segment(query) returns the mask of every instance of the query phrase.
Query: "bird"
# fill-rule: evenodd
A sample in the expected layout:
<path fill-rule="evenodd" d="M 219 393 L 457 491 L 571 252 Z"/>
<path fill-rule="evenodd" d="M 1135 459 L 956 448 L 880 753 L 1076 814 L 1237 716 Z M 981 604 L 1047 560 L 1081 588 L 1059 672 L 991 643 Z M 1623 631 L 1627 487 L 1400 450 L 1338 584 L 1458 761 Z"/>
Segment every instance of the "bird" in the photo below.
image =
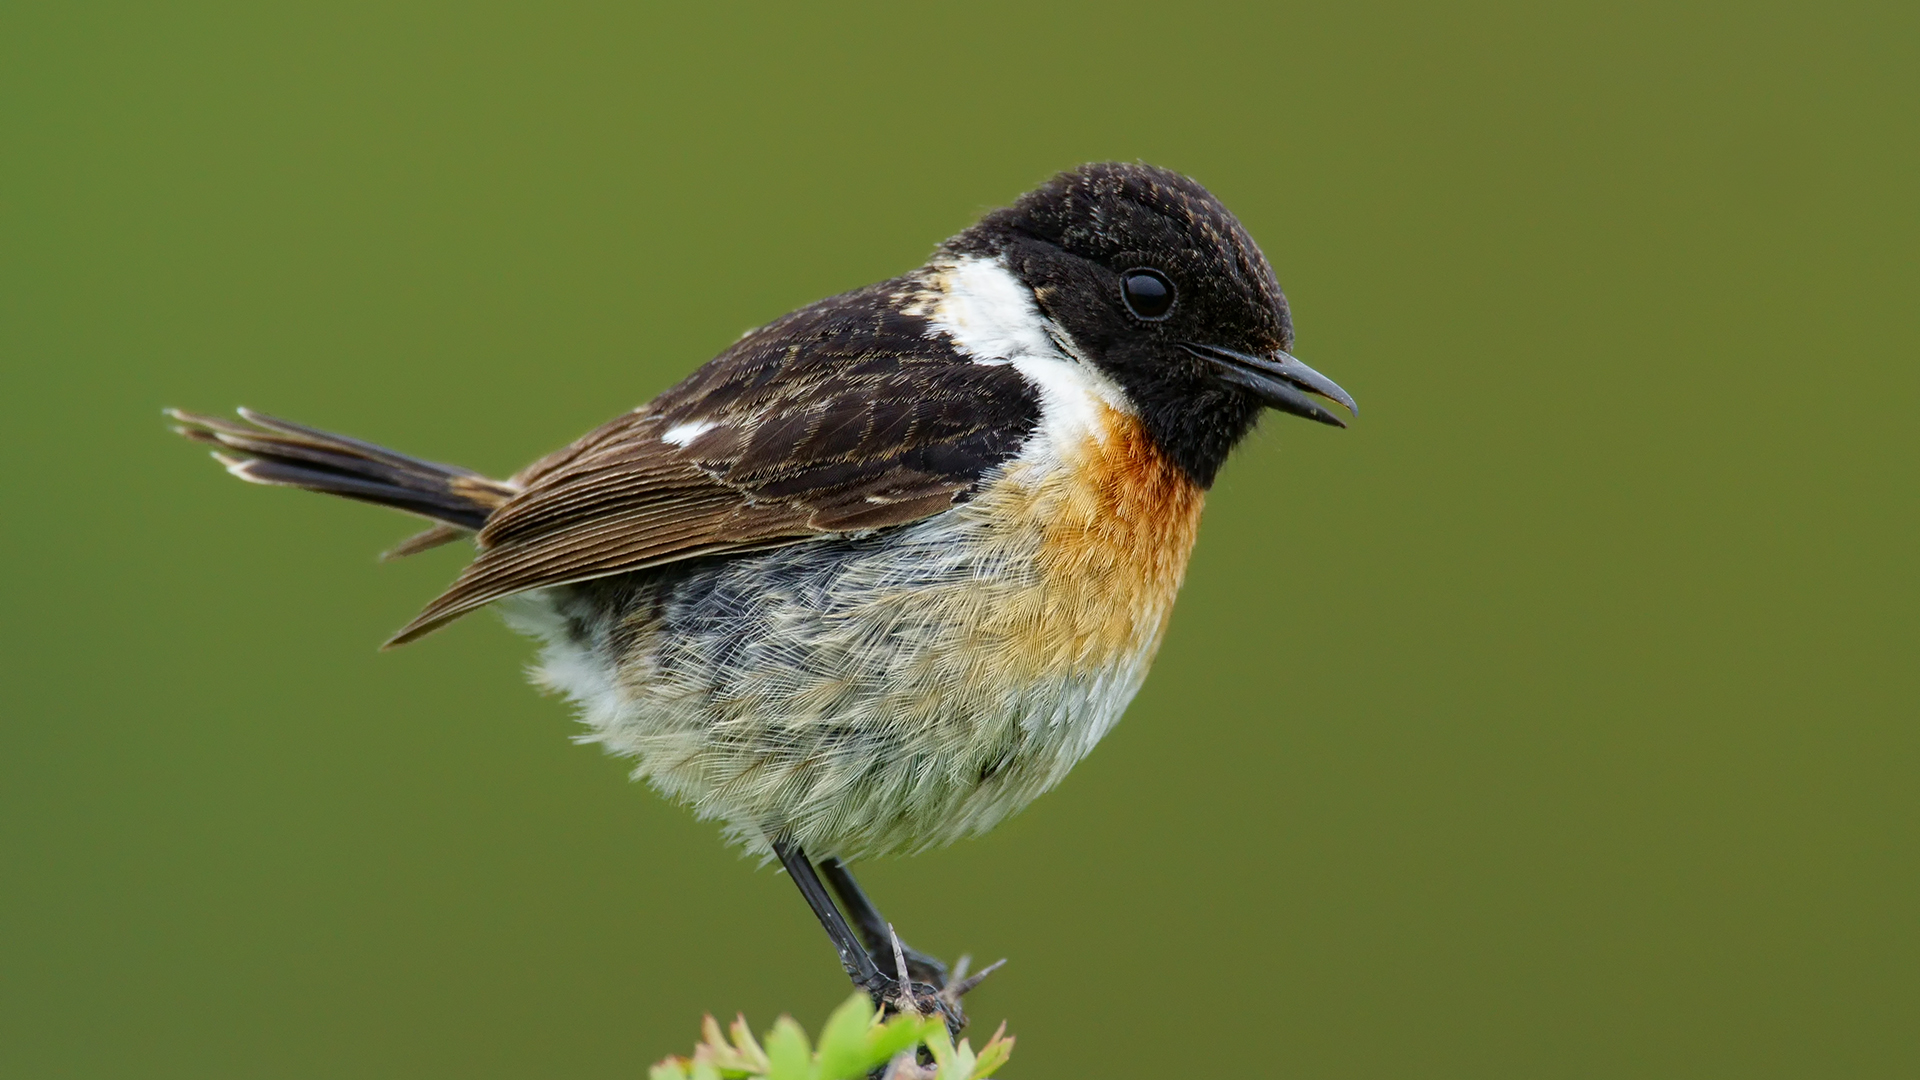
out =
<path fill-rule="evenodd" d="M 982 978 L 905 946 L 853 877 L 849 863 L 921 851 L 985 832 L 1057 784 L 1119 720 L 1164 639 L 1208 491 L 1228 457 L 1269 409 L 1341 428 L 1358 409 L 1348 392 L 1292 355 L 1293 317 L 1270 263 L 1239 220 L 1197 180 L 1145 163 L 1102 162 L 1064 171 L 942 243 L 912 272 L 810 304 L 746 334 L 672 388 L 503 480 L 241 408 L 238 422 L 168 409 L 179 433 L 206 444 L 233 477 L 375 503 L 431 522 L 387 554 L 398 557 L 467 538 L 478 552 L 453 583 L 385 644 L 398 647 L 488 605 L 540 644 L 535 681 L 572 699 L 589 741 L 632 762 L 633 776 L 712 821 L 749 854 L 780 862 L 822 925 L 849 979 L 884 1009 L 940 1013 L 956 1031 L 966 1022 L 959 998 Z"/>

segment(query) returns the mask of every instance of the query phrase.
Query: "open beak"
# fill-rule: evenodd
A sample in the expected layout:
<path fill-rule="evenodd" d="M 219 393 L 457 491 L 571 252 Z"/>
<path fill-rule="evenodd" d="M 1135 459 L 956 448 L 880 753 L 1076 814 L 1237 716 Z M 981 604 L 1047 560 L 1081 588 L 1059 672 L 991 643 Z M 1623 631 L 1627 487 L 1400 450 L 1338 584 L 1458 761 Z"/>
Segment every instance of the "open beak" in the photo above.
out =
<path fill-rule="evenodd" d="M 1266 356 L 1257 356 L 1222 347 L 1183 342 L 1180 346 L 1190 353 L 1215 365 L 1224 381 L 1248 391 L 1265 405 L 1295 415 L 1343 428 L 1348 425 L 1339 416 L 1308 395 L 1312 394 L 1339 403 L 1357 418 L 1357 406 L 1351 396 L 1334 382 L 1287 353 L 1278 351 Z"/>

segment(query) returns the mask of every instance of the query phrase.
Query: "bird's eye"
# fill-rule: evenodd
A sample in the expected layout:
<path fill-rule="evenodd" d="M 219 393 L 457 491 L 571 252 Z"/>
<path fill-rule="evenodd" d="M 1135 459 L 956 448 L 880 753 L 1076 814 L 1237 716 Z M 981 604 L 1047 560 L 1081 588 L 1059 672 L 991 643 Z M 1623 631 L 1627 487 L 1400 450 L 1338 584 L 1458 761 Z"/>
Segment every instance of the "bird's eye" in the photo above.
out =
<path fill-rule="evenodd" d="M 1129 310 L 1139 319 L 1156 321 L 1166 318 L 1174 303 L 1176 292 L 1171 281 L 1158 271 L 1146 268 L 1140 268 L 1127 271 L 1123 279 L 1123 298 Z"/>

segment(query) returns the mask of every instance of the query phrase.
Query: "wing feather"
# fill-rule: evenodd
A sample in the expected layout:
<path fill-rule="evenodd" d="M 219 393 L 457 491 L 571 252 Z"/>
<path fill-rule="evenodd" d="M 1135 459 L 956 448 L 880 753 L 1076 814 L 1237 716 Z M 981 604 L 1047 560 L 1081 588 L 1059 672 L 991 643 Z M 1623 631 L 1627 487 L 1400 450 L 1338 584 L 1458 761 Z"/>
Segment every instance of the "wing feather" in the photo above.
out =
<path fill-rule="evenodd" d="M 1039 419 L 1033 388 L 1012 367 L 971 363 L 921 319 L 897 311 L 900 280 L 823 301 L 748 335 L 675 388 L 517 474 L 518 491 L 492 514 L 476 537 L 482 551 L 449 588 L 388 642 L 389 647 L 413 640 L 478 607 L 511 594 L 654 567 L 687 558 L 760 550 L 829 535 L 899 526 L 937 514 L 968 498 L 984 475 L 1016 452 Z"/>

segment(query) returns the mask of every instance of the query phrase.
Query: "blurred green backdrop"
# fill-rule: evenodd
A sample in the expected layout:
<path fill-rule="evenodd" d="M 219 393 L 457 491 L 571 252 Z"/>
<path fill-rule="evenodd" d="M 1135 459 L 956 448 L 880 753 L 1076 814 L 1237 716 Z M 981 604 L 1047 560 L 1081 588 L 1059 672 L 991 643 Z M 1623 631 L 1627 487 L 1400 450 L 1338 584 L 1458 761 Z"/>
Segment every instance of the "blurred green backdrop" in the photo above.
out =
<path fill-rule="evenodd" d="M 0 390 L 6 403 L 0 812 L 0 1074 L 22 1077 L 622 1077 L 689 1043 L 702 1010 L 817 1021 L 845 989 L 793 889 L 569 739 L 567 710 L 522 684 L 529 646 L 483 616 L 393 655 L 373 649 L 454 574 L 458 552 L 375 566 L 409 522 L 377 510 L 236 484 L 162 427 L 159 408 L 251 406 L 502 474 L 664 387 L 748 328 L 821 296 L 902 271 L 983 210 L 1084 159 L 1145 158 L 1207 182 L 1262 240 L 1294 302 L 1301 355 L 1355 392 L 1365 412 L 1351 432 L 1272 422 L 1223 477 L 1160 665 L 1127 720 L 1060 790 L 984 841 L 867 871 L 868 885 L 923 948 L 1013 959 L 972 1005 L 985 1029 L 1007 1016 L 1021 1039 L 1011 1077 L 1188 1075 L 1197 1049 L 1227 1040 L 1239 1073 L 1296 1077 L 1894 1076 L 1920 1074 L 1915 585 L 1916 6 L 1912 5 L 971 5 L 649 11 L 627 4 L 8 5 L 0 14 Z"/>

